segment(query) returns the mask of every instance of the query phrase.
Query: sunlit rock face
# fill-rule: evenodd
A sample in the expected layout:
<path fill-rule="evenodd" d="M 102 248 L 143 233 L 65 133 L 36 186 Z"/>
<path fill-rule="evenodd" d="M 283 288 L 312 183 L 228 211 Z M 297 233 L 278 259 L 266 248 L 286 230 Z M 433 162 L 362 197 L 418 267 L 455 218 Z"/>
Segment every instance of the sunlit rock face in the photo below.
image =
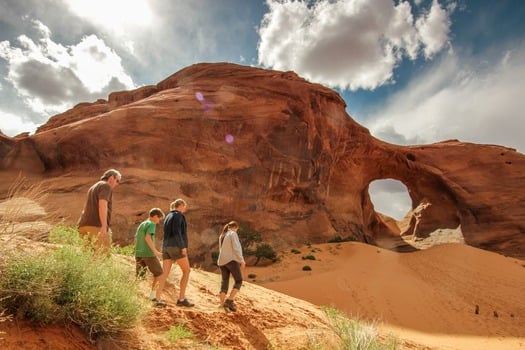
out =
<path fill-rule="evenodd" d="M 216 249 L 219 226 L 232 219 L 258 232 L 276 249 L 284 249 L 309 242 L 325 242 L 338 236 L 400 249 L 407 248 L 400 236 L 424 237 L 439 229 L 455 229 L 460 226 L 467 244 L 514 256 L 525 257 L 525 156 L 509 148 L 449 141 L 429 145 L 399 146 L 386 143 L 372 137 L 367 129 L 356 123 L 345 111 L 345 103 L 337 93 L 320 85 L 309 83 L 292 72 L 266 70 L 226 63 L 205 63 L 187 67 L 154 86 L 112 93 L 107 100 L 80 104 L 68 111 L 53 117 L 34 134 L 13 139 L 0 135 L 0 159 L 5 189 L 11 176 L 20 170 L 44 181 L 49 191 L 48 201 L 59 207 L 64 221 L 74 223 L 79 215 L 87 189 L 108 168 L 118 168 L 123 174 L 123 183 L 115 189 L 113 231 L 118 242 L 130 243 L 136 227 L 151 207 L 160 207 L 167 212 L 171 201 L 181 196 L 189 202 L 188 216 L 194 260 L 209 261 L 209 252 Z M 401 181 L 409 190 L 413 209 L 401 223 L 375 212 L 368 193 L 368 186 L 372 181 L 387 178 Z"/>

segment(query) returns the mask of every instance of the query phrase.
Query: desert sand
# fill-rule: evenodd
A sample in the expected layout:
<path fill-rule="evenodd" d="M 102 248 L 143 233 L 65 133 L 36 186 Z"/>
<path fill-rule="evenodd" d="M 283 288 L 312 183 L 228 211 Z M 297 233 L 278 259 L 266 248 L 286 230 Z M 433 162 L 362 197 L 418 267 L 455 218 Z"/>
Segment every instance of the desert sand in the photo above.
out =
<path fill-rule="evenodd" d="M 397 253 L 361 243 L 345 243 L 305 246 L 300 249 L 300 254 L 286 254 L 280 263 L 263 268 L 249 267 L 246 272 L 256 275 L 255 282 L 270 289 L 319 305 L 333 306 L 354 317 L 376 322 L 386 331 L 402 338 L 408 338 L 422 344 L 441 349 L 516 349 L 525 348 L 525 261 L 506 257 L 462 244 L 452 243 L 435 246 L 425 250 L 408 253 Z M 316 260 L 303 260 L 306 255 L 313 255 Z M 311 266 L 312 271 L 301 271 L 305 265 Z"/>
<path fill-rule="evenodd" d="M 144 320 L 134 328 L 118 336 L 102 337 L 93 342 L 73 326 L 60 325 L 41 327 L 20 320 L 0 320 L 0 347 L 4 349 L 150 349 L 154 350 L 178 348 L 191 349 L 208 349 L 212 346 L 219 349 L 306 349 L 308 345 L 321 343 L 325 349 L 333 349 L 335 335 L 328 325 L 321 306 L 332 306 L 355 318 L 375 323 L 382 337 L 392 334 L 400 340 L 400 349 L 525 349 L 525 261 L 472 247 L 462 243 L 445 243 L 414 252 L 401 253 L 357 242 L 306 245 L 281 253 L 278 262 L 264 266 L 249 266 L 244 270 L 245 282 L 236 300 L 239 310 L 235 313 L 227 313 L 220 307 L 217 295 L 220 283 L 219 271 L 205 271 L 196 266 L 192 269 L 187 295 L 197 306 L 188 309 L 175 306 L 180 271 L 177 266 L 172 269 L 164 296 L 169 305 L 163 309 L 152 307 Z M 9 233 L 0 234 L 1 250 L 40 251 L 54 247 L 34 240 L 42 237 L 41 231 L 49 228 L 29 222 L 12 226 Z M 163 336 L 169 328 L 182 322 L 197 336 L 197 340 L 189 340 L 175 345 L 167 343 Z M 114 263 L 125 264 L 134 275 L 134 258 L 113 254 Z M 150 280 L 141 282 L 139 293 L 144 294 L 144 302 L 150 304 L 146 297 Z M 25 202 L 24 208 L 28 210 L 34 207 Z M 307 264 L 312 271 L 302 270 Z M 24 236 L 27 232 L 33 239 Z"/>

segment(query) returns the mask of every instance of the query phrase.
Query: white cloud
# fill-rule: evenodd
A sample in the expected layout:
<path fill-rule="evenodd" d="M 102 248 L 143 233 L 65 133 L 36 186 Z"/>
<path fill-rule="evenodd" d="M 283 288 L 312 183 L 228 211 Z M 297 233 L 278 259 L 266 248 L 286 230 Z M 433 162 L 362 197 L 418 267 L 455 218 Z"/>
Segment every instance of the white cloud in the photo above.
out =
<path fill-rule="evenodd" d="M 78 16 L 86 19 L 100 27 L 101 26 L 105 28 L 123 34 L 125 31 L 139 27 L 145 27 L 151 23 L 153 16 L 148 0 L 91 0 L 87 1 L 83 0 L 64 0 L 64 4 L 74 13 Z"/>
<path fill-rule="evenodd" d="M 0 131 L 9 136 L 15 136 L 22 132 L 27 132 L 34 133 L 38 126 L 34 123 L 30 121 L 26 121 L 19 116 L 0 110 Z"/>
<path fill-rule="evenodd" d="M 438 62 L 425 74 L 418 77 L 406 88 L 392 96 L 383 108 L 372 116 L 366 125 L 375 136 L 386 141 L 401 144 L 430 143 L 451 139 L 482 144 L 495 144 L 516 148 L 520 153 L 525 153 L 525 140 L 522 135 L 525 128 L 525 100 L 523 96 L 523 86 L 525 86 L 525 47 L 521 46 L 512 51 L 503 52 L 498 59 L 491 62 L 478 63 L 474 57 L 462 60 L 451 53 Z"/>
<path fill-rule="evenodd" d="M 373 2 L 366 0 L 315 1 L 267 0 L 270 11 L 264 17 L 259 29 L 260 39 L 258 50 L 260 65 L 280 70 L 292 70 L 310 80 L 332 87 L 355 90 L 360 88 L 373 89 L 392 82 L 394 69 L 404 57 L 416 59 L 422 50 L 426 57 L 430 57 L 443 48 L 448 41 L 448 35 L 450 26 L 449 13 L 434 0 L 430 11 L 415 19 L 412 14 L 410 3 L 403 0 L 396 5 L 390 0 L 378 0 Z"/>
<path fill-rule="evenodd" d="M 7 61 L 8 74 L 7 79 L 30 108 L 37 113 L 49 115 L 63 111 L 80 101 L 89 101 L 99 98 L 106 98 L 108 93 L 117 90 L 128 89 L 134 87 L 133 81 L 123 68 L 120 57 L 100 39 L 93 35 L 87 36 L 75 45 L 65 46 L 55 42 L 51 38 L 51 32 L 44 24 L 38 21 L 34 21 L 34 25 L 40 36 L 36 41 L 24 35 L 18 37 L 19 47 L 12 46 L 7 40 L 0 43 L 0 57 Z"/>
<path fill-rule="evenodd" d="M 429 13 L 420 18 L 416 22 L 416 27 L 424 48 L 424 54 L 426 58 L 431 58 L 433 55 L 441 50 L 447 42 L 451 23 L 447 11 L 440 6 L 437 0 L 433 0 L 433 2 Z"/>
<path fill-rule="evenodd" d="M 369 190 L 370 198 L 374 206 L 375 211 L 389 216 L 398 220 L 401 220 L 411 209 L 412 201 L 408 193 L 408 189 L 404 184 L 397 180 L 389 179 L 384 179 L 382 180 L 376 180 L 369 184 Z"/>

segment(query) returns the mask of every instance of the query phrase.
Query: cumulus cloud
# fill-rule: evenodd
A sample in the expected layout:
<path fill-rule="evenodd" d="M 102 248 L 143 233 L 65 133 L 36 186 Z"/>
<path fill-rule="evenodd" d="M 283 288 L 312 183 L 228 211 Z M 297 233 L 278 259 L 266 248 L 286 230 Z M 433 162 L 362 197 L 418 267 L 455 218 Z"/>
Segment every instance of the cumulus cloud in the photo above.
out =
<path fill-rule="evenodd" d="M 292 70 L 310 80 L 332 87 L 351 90 L 364 89 L 373 89 L 392 82 L 394 69 L 405 58 L 413 60 L 422 55 L 429 58 L 447 46 L 450 27 L 449 17 L 453 7 L 445 9 L 435 0 L 428 11 L 423 11 L 419 17 L 414 19 L 412 7 L 408 1 L 401 1 L 396 4 L 390 0 L 379 0 L 375 1 L 361 0 L 318 1 L 266 0 L 270 10 L 265 15 L 259 28 L 260 40 L 258 48 L 259 64 L 279 70 Z"/>
<path fill-rule="evenodd" d="M 0 131 L 6 135 L 13 136 L 19 134 L 23 130 L 27 132 L 33 133 L 37 128 L 39 126 L 30 120 L 26 120 L 18 115 L 13 114 L 5 111 L 0 110 Z"/>
<path fill-rule="evenodd" d="M 398 144 L 410 144 L 431 143 L 451 139 L 458 139 L 465 142 L 502 145 L 515 148 L 521 153 L 525 153 L 525 140 L 522 135 L 525 128 L 525 100 L 523 96 L 523 86 L 525 86 L 525 47 L 517 46 L 514 50 L 505 52 L 493 61 L 480 63 L 474 58 L 460 58 L 452 52 L 437 63 L 425 74 L 416 78 L 411 84 L 391 97 L 385 106 L 371 116 L 367 126 L 373 135 L 383 140 Z"/>
<path fill-rule="evenodd" d="M 10 82 L 29 107 L 35 112 L 48 115 L 63 111 L 79 101 L 90 101 L 99 98 L 105 98 L 109 92 L 134 87 L 133 81 L 123 68 L 120 57 L 100 39 L 94 35 L 85 36 L 75 45 L 64 46 L 51 40 L 51 32 L 41 21 L 33 21 L 39 37 L 35 40 L 25 35 L 18 36 L 18 46 L 14 46 L 8 41 L 0 41 L 0 57 L 7 61 L 8 74 L 6 80 Z"/>
<path fill-rule="evenodd" d="M 406 186 L 398 180 L 386 179 L 382 180 L 377 180 L 370 183 L 369 190 L 370 198 L 374 206 L 375 211 L 385 214 L 394 218 L 400 220 L 411 210 L 412 202 Z"/>

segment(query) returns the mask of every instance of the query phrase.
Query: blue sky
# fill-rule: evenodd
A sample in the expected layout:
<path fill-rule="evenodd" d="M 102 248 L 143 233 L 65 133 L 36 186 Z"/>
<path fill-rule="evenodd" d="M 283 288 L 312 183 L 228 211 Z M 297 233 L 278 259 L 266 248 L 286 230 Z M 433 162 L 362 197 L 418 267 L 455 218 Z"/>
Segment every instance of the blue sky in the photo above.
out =
<path fill-rule="evenodd" d="M 110 92 L 154 84 L 188 65 L 200 62 L 229 62 L 281 70 L 293 70 L 306 79 L 334 89 L 346 100 L 348 113 L 380 139 L 395 144 L 421 144 L 453 139 L 468 142 L 504 145 L 525 153 L 525 88 L 525 1 L 519 0 L 395 0 L 268 1 L 224 0 L 0 0 L 0 131 L 9 136 L 34 130 L 51 116 L 69 109 L 79 102 L 90 102 L 107 97 Z M 403 187 L 392 183 L 383 183 L 375 190 L 381 200 L 374 200 L 377 210 L 396 216 L 390 210 L 406 213 L 407 197 Z"/>

